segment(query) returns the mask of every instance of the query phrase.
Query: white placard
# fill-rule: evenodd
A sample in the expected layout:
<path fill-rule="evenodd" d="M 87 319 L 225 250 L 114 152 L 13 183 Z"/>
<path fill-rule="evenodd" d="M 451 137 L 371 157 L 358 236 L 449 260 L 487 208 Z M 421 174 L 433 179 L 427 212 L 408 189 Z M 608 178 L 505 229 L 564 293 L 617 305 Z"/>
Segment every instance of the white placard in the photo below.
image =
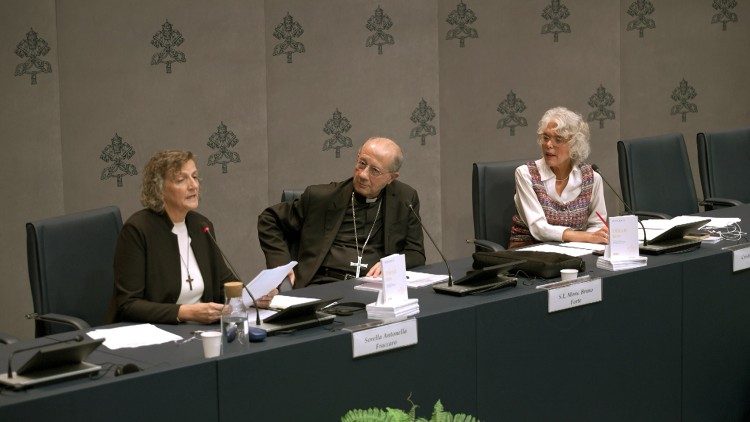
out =
<path fill-rule="evenodd" d="M 411 318 L 406 320 L 384 325 L 380 325 L 376 327 L 355 332 L 352 332 L 352 344 L 353 358 L 355 358 L 413 345 L 418 343 L 417 323 L 415 318 Z"/>
<path fill-rule="evenodd" d="M 402 254 L 393 254 L 380 260 L 382 268 L 383 284 L 383 290 L 379 298 L 378 304 L 400 303 L 408 299 L 408 295 L 406 281 L 406 275 L 405 256 Z"/>
<path fill-rule="evenodd" d="M 609 217 L 609 243 L 605 249 L 605 257 L 611 260 L 626 259 L 639 256 L 638 237 L 638 224 L 637 217 L 633 215 L 628 215 L 624 216 Z"/>
<path fill-rule="evenodd" d="M 602 278 L 595 278 L 586 281 L 548 290 L 548 312 L 550 313 L 559 311 L 602 301 Z"/>
<path fill-rule="evenodd" d="M 740 245 L 735 245 L 728 247 L 724 248 L 732 251 L 733 257 L 733 272 L 737 272 L 750 268 L 750 244 L 744 244 Z"/>

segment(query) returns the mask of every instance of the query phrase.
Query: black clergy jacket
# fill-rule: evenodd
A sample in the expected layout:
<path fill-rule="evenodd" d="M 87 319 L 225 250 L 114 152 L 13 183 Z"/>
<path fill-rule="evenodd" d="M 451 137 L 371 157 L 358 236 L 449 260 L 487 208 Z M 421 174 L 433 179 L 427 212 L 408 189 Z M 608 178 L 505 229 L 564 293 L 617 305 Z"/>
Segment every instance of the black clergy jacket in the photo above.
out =
<path fill-rule="evenodd" d="M 300 198 L 291 203 L 283 202 L 265 209 L 258 218 L 258 235 L 261 247 L 265 255 L 267 268 L 273 268 L 297 259 L 298 265 L 294 268 L 296 280 L 294 288 L 299 288 L 307 286 L 320 267 L 329 251 L 341 225 L 346 210 L 350 205 L 353 190 L 352 177 L 342 182 L 335 182 L 325 185 L 314 185 L 307 188 Z M 419 200 L 417 192 L 407 184 L 395 180 L 386 186 L 382 194 L 383 208 L 384 251 L 386 256 L 396 253 L 404 254 L 407 268 L 424 265 L 425 259 L 422 230 L 417 218 L 409 209 L 408 204 L 412 206 L 415 212 L 419 213 Z M 299 251 L 297 257 L 292 256 L 288 242 L 299 242 Z"/>

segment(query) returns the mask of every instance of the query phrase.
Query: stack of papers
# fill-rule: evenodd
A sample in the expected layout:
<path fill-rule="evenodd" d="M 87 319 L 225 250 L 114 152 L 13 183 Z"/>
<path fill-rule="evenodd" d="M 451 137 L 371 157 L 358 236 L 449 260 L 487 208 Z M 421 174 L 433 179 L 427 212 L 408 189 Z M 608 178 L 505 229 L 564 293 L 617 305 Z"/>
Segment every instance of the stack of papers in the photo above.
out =
<path fill-rule="evenodd" d="M 160 344 L 182 339 L 182 337 L 159 328 L 151 324 L 139 324 L 129 326 L 107 329 L 99 329 L 88 332 L 87 335 L 94 339 L 105 339 L 103 345 L 112 350 L 123 348 L 132 348 L 151 345 Z"/>
<path fill-rule="evenodd" d="M 410 271 L 406 271 L 406 285 L 410 288 L 419 288 L 431 285 L 448 280 L 448 276 L 441 274 L 433 274 Z M 357 279 L 365 282 L 354 287 L 356 290 L 375 291 L 380 291 L 382 288 L 382 277 L 368 277 L 361 277 Z"/>
<path fill-rule="evenodd" d="M 376 301 L 366 306 L 367 314 L 369 319 L 375 319 L 384 320 L 411 316 L 419 313 L 419 306 L 418 299 L 408 299 L 396 305 L 389 304 L 387 305 L 378 305 Z"/>
<path fill-rule="evenodd" d="M 705 216 L 697 216 L 683 215 L 668 219 L 647 219 L 641 221 L 646 232 L 649 241 L 671 228 L 679 224 L 683 224 L 703 220 L 710 218 L 709 222 L 699 229 L 703 230 L 723 228 L 740 222 L 741 218 L 712 218 Z M 638 233 L 639 240 L 643 241 L 643 232 L 639 226 Z"/>
<path fill-rule="evenodd" d="M 624 258 L 612 259 L 606 258 L 602 256 L 598 258 L 596 264 L 598 268 L 610 271 L 618 271 L 642 267 L 647 265 L 647 256 L 637 256 Z"/>

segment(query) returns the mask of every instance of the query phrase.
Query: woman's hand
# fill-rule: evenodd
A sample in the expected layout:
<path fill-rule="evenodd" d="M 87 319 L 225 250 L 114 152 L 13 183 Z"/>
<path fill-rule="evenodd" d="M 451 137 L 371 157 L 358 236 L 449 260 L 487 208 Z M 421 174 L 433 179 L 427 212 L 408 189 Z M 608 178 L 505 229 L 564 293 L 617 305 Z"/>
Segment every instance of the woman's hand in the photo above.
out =
<path fill-rule="evenodd" d="M 264 308 L 264 309 L 269 307 L 271 301 L 275 295 L 279 293 L 278 289 L 274 289 L 256 301 L 258 307 L 260 308 Z"/>
<path fill-rule="evenodd" d="M 577 231 L 572 229 L 568 229 L 563 232 L 562 240 L 565 242 L 582 242 L 600 244 L 607 244 L 609 241 L 609 232 L 607 226 L 603 226 L 600 230 L 593 232 Z"/>
<path fill-rule="evenodd" d="M 210 324 L 219 320 L 221 316 L 223 306 L 224 305 L 212 302 L 207 303 L 184 304 L 179 307 L 178 314 L 178 319 L 181 321 L 191 321 L 203 324 Z"/>

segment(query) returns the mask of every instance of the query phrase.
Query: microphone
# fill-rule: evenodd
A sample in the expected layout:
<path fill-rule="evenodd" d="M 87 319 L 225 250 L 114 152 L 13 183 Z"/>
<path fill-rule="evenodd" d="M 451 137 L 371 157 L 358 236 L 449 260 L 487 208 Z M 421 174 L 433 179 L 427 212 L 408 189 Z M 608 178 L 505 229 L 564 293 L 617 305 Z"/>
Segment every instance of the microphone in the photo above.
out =
<path fill-rule="evenodd" d="M 599 174 L 602 179 L 610 190 L 624 207 L 629 214 L 634 215 L 636 214 L 633 211 L 623 199 L 617 192 L 609 183 L 601 172 L 599 167 L 595 164 L 591 164 L 592 169 Z M 636 218 L 641 227 L 643 232 L 644 237 L 643 246 L 647 246 L 647 240 L 645 227 L 640 220 L 641 219 Z"/>
<path fill-rule="evenodd" d="M 40 315 L 36 312 L 35 312 L 24 315 L 26 319 L 32 319 L 36 321 L 48 322 L 67 325 L 72 327 L 76 330 L 85 330 L 91 328 L 85 322 L 76 318 L 72 318 L 75 320 L 69 320 L 70 317 L 64 318 L 56 318 L 59 314 L 50 314 Z"/>
<path fill-rule="evenodd" d="M 421 227 L 426 234 L 433 245 L 440 255 L 446 267 L 448 274 L 448 286 L 453 286 L 453 279 L 450 268 L 447 261 L 442 252 L 426 228 L 423 224 L 419 216 L 414 209 L 411 203 L 404 202 L 411 211 L 418 221 Z"/>
<path fill-rule="evenodd" d="M 247 292 L 251 299 L 256 313 L 256 325 L 260 327 L 261 321 L 256 300 L 242 279 L 238 275 L 238 274 L 224 253 L 211 232 L 209 225 L 205 221 L 202 230 L 202 231 L 207 234 L 219 252 L 224 262 L 230 270 L 236 279 L 240 281 L 243 285 L 244 290 Z M 253 327 L 248 327 L 248 338 L 250 341 L 257 342 L 263 341 L 267 336 L 267 332 L 261 328 Z"/>
<path fill-rule="evenodd" d="M 59 344 L 71 342 L 80 342 L 84 340 L 84 338 L 82 335 L 78 335 L 72 339 L 62 340 L 57 340 L 53 342 L 42 345 L 38 345 L 20 349 L 15 350 L 11 352 L 8 358 L 7 377 L 9 379 L 13 378 L 12 363 L 14 357 L 16 353 L 42 348 Z"/>

